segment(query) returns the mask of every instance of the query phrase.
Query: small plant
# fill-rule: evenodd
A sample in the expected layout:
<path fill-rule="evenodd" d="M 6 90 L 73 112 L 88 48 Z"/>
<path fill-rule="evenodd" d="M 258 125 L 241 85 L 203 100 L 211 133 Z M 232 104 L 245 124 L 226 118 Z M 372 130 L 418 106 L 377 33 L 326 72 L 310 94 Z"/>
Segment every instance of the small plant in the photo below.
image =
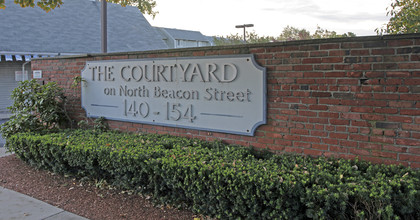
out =
<path fill-rule="evenodd" d="M 105 131 L 109 130 L 109 128 L 108 123 L 107 123 L 105 118 L 104 117 L 100 117 L 96 119 L 95 118 L 94 125 L 94 130 L 101 131 Z"/>
<path fill-rule="evenodd" d="M 80 129 L 88 129 L 90 128 L 88 120 L 80 120 L 77 124 Z"/>
<path fill-rule="evenodd" d="M 80 76 L 75 76 L 73 79 L 73 81 L 71 85 L 71 88 L 75 89 L 76 88 L 83 83 L 84 84 L 85 84 L 88 82 Z"/>
<path fill-rule="evenodd" d="M 65 126 L 68 121 L 65 110 L 64 105 L 66 101 L 66 98 L 62 89 L 54 82 L 50 82 L 44 85 L 40 85 L 35 79 L 30 81 L 22 81 L 19 86 L 12 91 L 11 98 L 14 100 L 13 105 L 8 108 L 12 114 L 11 118 L 5 123 L 2 126 L 0 130 L 3 136 L 7 138 L 14 133 L 23 132 L 37 132 L 49 129 L 57 129 Z"/>

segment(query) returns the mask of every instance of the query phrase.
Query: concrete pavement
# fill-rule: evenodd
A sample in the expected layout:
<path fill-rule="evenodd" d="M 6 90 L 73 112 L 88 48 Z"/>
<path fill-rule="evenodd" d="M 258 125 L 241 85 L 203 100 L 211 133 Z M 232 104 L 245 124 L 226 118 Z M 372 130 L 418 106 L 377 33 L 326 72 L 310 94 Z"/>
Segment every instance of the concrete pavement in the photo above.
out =
<path fill-rule="evenodd" d="M 89 220 L 85 218 L 48 204 L 44 202 L 25 195 L 2 187 L 0 187 L 0 219 L 3 220 Z M 12 154 L 6 150 L 4 146 L 5 140 L 0 136 L 0 158 Z M 8 118 L 1 118 L 2 116 L 0 113 L 0 124 L 4 123 Z"/>
<path fill-rule="evenodd" d="M 53 206 L 20 193 L 0 187 L 0 219 L 9 220 L 74 220 L 79 220 L 86 219 Z"/>

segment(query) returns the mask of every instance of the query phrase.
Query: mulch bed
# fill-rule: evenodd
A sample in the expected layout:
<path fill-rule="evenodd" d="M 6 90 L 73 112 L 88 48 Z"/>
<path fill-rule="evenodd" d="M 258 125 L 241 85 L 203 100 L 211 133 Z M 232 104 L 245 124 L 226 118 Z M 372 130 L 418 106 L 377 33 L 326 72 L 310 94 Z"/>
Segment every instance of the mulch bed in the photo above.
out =
<path fill-rule="evenodd" d="M 14 155 L 3 157 L 0 158 L 0 186 L 12 190 L 19 192 L 43 201 L 52 205 L 92 220 L 98 219 L 137 219 L 187 219 L 202 218 L 189 211 L 183 210 L 179 210 L 169 207 L 156 207 L 146 198 L 142 196 L 125 193 L 106 186 L 102 187 L 94 186 L 101 184 L 87 181 L 81 181 L 72 177 L 67 177 L 59 175 L 43 170 L 36 169 L 23 162 Z"/>

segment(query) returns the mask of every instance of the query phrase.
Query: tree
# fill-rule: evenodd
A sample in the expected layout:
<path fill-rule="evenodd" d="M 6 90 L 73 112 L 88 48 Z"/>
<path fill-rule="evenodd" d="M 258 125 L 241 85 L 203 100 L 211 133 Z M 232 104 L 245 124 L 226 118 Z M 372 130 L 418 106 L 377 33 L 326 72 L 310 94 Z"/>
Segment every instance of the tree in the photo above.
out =
<path fill-rule="evenodd" d="M 381 34 L 385 33 L 390 34 L 416 33 L 420 33 L 420 0 L 394 0 L 388 8 L 387 16 L 391 16 L 389 22 L 381 28 L 376 30 L 377 34 Z"/>
<path fill-rule="evenodd" d="M 281 34 L 275 39 L 278 41 L 283 41 L 300 40 L 304 40 L 311 39 L 311 37 L 310 32 L 305 29 L 299 29 L 294 27 L 288 26 L 286 26 L 283 30 Z"/>
<path fill-rule="evenodd" d="M 342 34 L 341 35 L 336 33 L 335 31 L 329 31 L 326 29 L 322 29 L 321 27 L 317 26 L 317 30 L 315 32 L 312 36 L 311 38 L 314 39 L 331 38 L 351 37 L 356 37 L 356 34 L 352 33 L 354 32 L 349 32 Z"/>
<path fill-rule="evenodd" d="M 151 15 L 154 17 L 157 13 L 157 12 L 153 10 L 157 3 L 153 0 L 106 0 L 109 2 L 120 4 L 123 6 L 132 5 L 138 7 L 141 12 L 147 14 Z M 63 4 L 62 0 L 38 0 L 40 1 L 36 2 L 36 6 L 40 7 L 42 9 L 47 12 L 57 7 L 59 7 Z M 35 7 L 35 0 L 14 0 L 14 3 L 19 5 L 22 7 Z M 0 0 L 0 9 L 5 9 L 5 0 Z"/>
<path fill-rule="evenodd" d="M 353 37 L 357 36 L 353 32 L 349 32 L 342 34 L 338 34 L 334 31 L 329 31 L 318 26 L 317 29 L 313 35 L 305 29 L 301 29 L 290 26 L 286 26 L 280 35 L 276 37 L 268 36 L 258 36 L 258 34 L 254 32 L 247 32 L 246 34 L 248 37 L 247 42 L 243 42 L 243 36 L 238 34 L 224 37 L 214 37 L 214 41 L 215 45 L 219 46 L 224 45 L 230 45 L 248 43 L 263 43 L 283 41 L 302 40 L 316 39 L 325 38 Z"/>

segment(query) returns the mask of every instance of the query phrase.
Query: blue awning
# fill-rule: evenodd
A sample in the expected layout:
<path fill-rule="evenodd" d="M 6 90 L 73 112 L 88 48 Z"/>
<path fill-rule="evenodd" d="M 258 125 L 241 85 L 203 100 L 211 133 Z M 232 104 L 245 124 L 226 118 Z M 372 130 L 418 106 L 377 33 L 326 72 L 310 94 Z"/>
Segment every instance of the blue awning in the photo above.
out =
<path fill-rule="evenodd" d="M 13 61 L 13 55 L 5 55 L 6 62 L 7 61 Z"/>
<path fill-rule="evenodd" d="M 60 55 L 58 54 L 21 54 L 5 53 L 1 53 L 0 51 L 0 62 L 3 61 L 9 62 L 18 61 L 31 61 L 32 58 L 51 57 L 55 57 Z"/>
<path fill-rule="evenodd" d="M 9 62 L 18 61 L 22 61 L 27 62 L 34 58 L 40 58 L 53 57 L 69 55 L 79 55 L 75 53 L 43 53 L 23 52 L 16 52 L 0 51 L 0 62 L 4 61 Z"/>

